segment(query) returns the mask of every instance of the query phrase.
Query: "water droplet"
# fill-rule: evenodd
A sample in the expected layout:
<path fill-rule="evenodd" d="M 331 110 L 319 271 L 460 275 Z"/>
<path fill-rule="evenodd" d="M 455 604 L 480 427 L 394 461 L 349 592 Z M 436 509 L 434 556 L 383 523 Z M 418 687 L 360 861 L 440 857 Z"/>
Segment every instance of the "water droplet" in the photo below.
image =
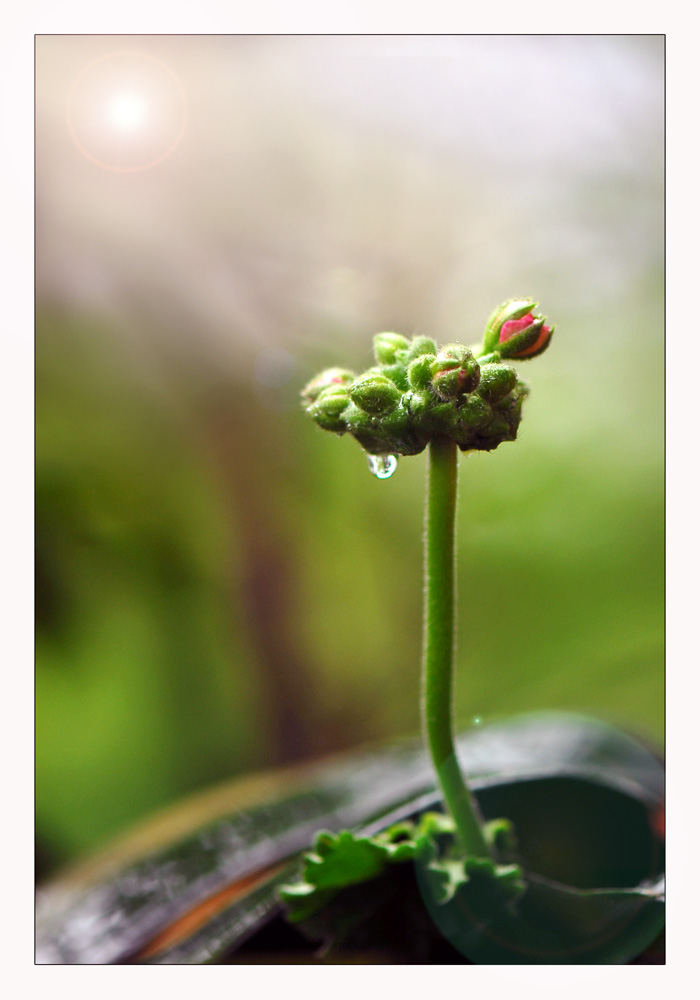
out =
<path fill-rule="evenodd" d="M 398 460 L 397 456 L 392 454 L 384 454 L 380 455 L 368 454 L 368 461 L 369 468 L 373 475 L 380 479 L 386 479 L 391 477 L 397 468 Z"/>

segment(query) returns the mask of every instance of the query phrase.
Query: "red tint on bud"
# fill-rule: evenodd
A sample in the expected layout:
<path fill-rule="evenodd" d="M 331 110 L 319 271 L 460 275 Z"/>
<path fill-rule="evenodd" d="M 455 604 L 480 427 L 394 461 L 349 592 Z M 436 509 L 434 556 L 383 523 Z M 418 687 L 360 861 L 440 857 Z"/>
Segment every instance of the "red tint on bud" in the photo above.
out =
<path fill-rule="evenodd" d="M 350 371 L 336 367 L 328 369 L 322 372 L 308 383 L 301 392 L 302 397 L 306 403 L 311 404 L 316 401 L 321 393 L 328 388 L 347 385 L 353 381 L 356 377 L 354 373 Z"/>
<path fill-rule="evenodd" d="M 430 366 L 433 375 L 432 382 L 433 388 L 439 397 L 446 401 L 474 390 L 479 383 L 480 377 L 480 368 L 469 349 L 459 344 L 449 344 L 442 348 Z"/>
<path fill-rule="evenodd" d="M 542 324 L 538 331 L 533 330 L 534 339 L 526 338 L 523 346 L 514 351 L 508 352 L 508 356 L 516 359 L 534 357 L 546 349 L 554 329 Z M 502 325 L 499 336 L 499 345 L 508 342 L 522 332 L 535 325 L 537 321 L 531 312 L 520 318 L 507 321 Z"/>

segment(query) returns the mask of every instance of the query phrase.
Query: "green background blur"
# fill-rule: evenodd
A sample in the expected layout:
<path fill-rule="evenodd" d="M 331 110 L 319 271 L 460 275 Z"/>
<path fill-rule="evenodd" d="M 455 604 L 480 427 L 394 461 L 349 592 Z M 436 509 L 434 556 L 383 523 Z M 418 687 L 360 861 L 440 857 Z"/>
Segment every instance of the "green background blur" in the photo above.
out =
<path fill-rule="evenodd" d="M 475 342 L 491 309 L 506 297 L 532 294 L 557 328 L 551 349 L 521 369 L 532 386 L 517 444 L 460 459 L 458 717 L 461 723 L 539 707 L 593 712 L 661 744 L 663 730 L 663 40 L 660 36 L 37 37 L 37 589 L 36 778 L 39 875 L 101 844 L 149 812 L 201 787 L 248 771 L 417 731 L 421 605 L 421 542 L 425 455 L 402 460 L 392 480 L 374 480 L 357 443 L 320 432 L 298 409 L 298 389 L 323 366 L 368 367 L 372 334 L 383 329 Z"/>

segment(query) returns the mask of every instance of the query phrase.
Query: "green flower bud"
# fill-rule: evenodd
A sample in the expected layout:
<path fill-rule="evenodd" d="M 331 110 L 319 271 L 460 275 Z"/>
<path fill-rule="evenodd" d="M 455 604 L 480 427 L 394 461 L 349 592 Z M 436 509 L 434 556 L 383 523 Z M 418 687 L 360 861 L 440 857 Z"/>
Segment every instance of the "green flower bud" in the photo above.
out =
<path fill-rule="evenodd" d="M 417 427 L 420 423 L 423 415 L 436 404 L 436 395 L 431 391 L 410 391 L 402 397 L 402 406 L 410 415 Z"/>
<path fill-rule="evenodd" d="M 408 367 L 408 381 L 411 387 L 418 391 L 425 391 L 431 386 L 433 374 L 432 365 L 436 360 L 435 353 L 427 353 L 411 361 Z"/>
<path fill-rule="evenodd" d="M 389 435 L 385 427 L 385 418 L 372 416 L 352 401 L 343 415 L 348 430 L 367 452 L 378 454 L 383 453 L 390 453 L 391 449 L 388 444 Z"/>
<path fill-rule="evenodd" d="M 512 392 L 498 403 L 494 408 L 495 412 L 505 417 L 508 421 L 513 432 L 513 441 L 515 438 L 515 432 L 521 418 L 522 405 L 530 390 L 527 384 L 519 380 Z"/>
<path fill-rule="evenodd" d="M 538 304 L 533 300 L 525 298 L 508 300 L 497 307 L 490 316 L 487 322 L 481 354 L 487 354 L 499 348 L 499 337 L 504 323 L 520 319 L 529 313 Z"/>
<path fill-rule="evenodd" d="M 388 436 L 387 442 L 390 446 L 390 452 L 405 455 L 412 455 L 420 453 L 425 447 L 429 440 L 429 435 L 421 431 L 416 425 L 412 414 L 403 406 L 399 406 L 393 411 L 381 418 L 382 427 Z"/>
<path fill-rule="evenodd" d="M 301 392 L 302 397 L 306 403 L 313 403 L 318 397 L 323 390 L 329 387 L 341 385 L 346 385 L 353 381 L 356 377 L 355 373 L 341 368 L 331 368 L 322 372 L 308 383 Z"/>
<path fill-rule="evenodd" d="M 343 433 L 347 428 L 344 412 L 350 404 L 350 399 L 347 389 L 343 386 L 338 385 L 328 387 L 321 392 L 316 400 L 308 408 L 309 413 L 319 426 L 326 430 Z"/>
<path fill-rule="evenodd" d="M 434 340 L 428 337 L 418 336 L 411 340 L 408 351 L 406 353 L 404 360 L 407 363 L 423 355 L 428 354 L 436 355 L 437 351 L 437 346 Z"/>
<path fill-rule="evenodd" d="M 344 414 L 348 429 L 353 436 L 368 453 L 375 454 L 410 454 L 414 451 L 410 449 L 404 450 L 402 443 L 403 437 L 410 436 L 410 429 L 401 418 L 401 411 L 397 409 L 390 413 L 380 416 L 372 416 L 352 402 Z"/>
<path fill-rule="evenodd" d="M 425 429 L 432 434 L 442 434 L 452 437 L 458 429 L 458 413 L 453 401 L 435 403 L 423 416 L 421 422 Z"/>
<path fill-rule="evenodd" d="M 383 414 L 396 407 L 401 397 L 401 393 L 393 381 L 383 375 L 369 372 L 358 378 L 349 386 L 348 391 L 353 402 L 367 413 L 376 416 Z"/>
<path fill-rule="evenodd" d="M 351 402 L 343 414 L 346 425 L 349 431 L 354 435 L 359 430 L 373 429 L 376 422 L 371 416 L 353 402 Z"/>
<path fill-rule="evenodd" d="M 482 398 L 493 403 L 499 401 L 511 392 L 517 381 L 517 373 L 513 368 L 497 363 L 480 363 L 481 379 L 477 391 Z"/>
<path fill-rule="evenodd" d="M 528 387 L 522 382 L 518 382 L 512 392 L 493 407 L 493 417 L 490 423 L 478 432 L 480 440 L 478 447 L 484 450 L 492 450 L 504 441 L 515 441 L 521 418 L 522 404 L 529 391 Z"/>
<path fill-rule="evenodd" d="M 441 399 L 448 400 L 474 390 L 480 381 L 480 367 L 469 349 L 459 344 L 450 344 L 441 349 L 431 367 L 433 375 L 432 384 L 434 390 Z"/>
<path fill-rule="evenodd" d="M 383 365 L 376 369 L 369 370 L 381 375 L 391 380 L 398 387 L 401 392 L 407 391 L 409 387 L 406 364 L 398 363 L 391 365 Z"/>
<path fill-rule="evenodd" d="M 463 427 L 471 431 L 485 426 L 492 420 L 492 410 L 490 405 L 479 395 L 473 394 L 465 397 L 463 401 L 457 410 L 459 424 Z"/>
<path fill-rule="evenodd" d="M 397 359 L 397 352 L 406 350 L 409 346 L 409 342 L 407 338 L 399 334 L 388 332 L 384 332 L 376 334 L 373 341 L 375 358 L 379 364 L 393 364 Z"/>

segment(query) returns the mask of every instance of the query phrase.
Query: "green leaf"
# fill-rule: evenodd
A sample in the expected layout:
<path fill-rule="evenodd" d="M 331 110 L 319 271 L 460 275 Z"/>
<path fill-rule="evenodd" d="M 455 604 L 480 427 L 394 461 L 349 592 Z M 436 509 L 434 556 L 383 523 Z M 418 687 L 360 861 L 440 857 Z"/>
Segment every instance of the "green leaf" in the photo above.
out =
<path fill-rule="evenodd" d="M 372 837 L 362 836 L 346 830 L 334 835 L 325 831 L 317 834 L 314 851 L 305 855 L 300 881 L 280 887 L 279 895 L 287 908 L 287 917 L 292 923 L 305 924 L 312 938 L 318 931 L 318 919 L 309 925 L 308 920 L 324 909 L 326 940 L 337 944 L 341 927 L 347 932 L 347 907 L 324 908 L 345 888 L 379 880 L 389 864 L 418 863 L 428 884 L 431 897 L 440 904 L 448 903 L 462 887 L 470 882 L 469 897 L 472 905 L 487 919 L 515 901 L 525 889 L 520 866 L 499 864 L 490 858 L 464 857 L 456 839 L 454 822 L 450 816 L 431 812 L 422 814 L 418 821 L 397 823 Z M 507 832 L 512 843 L 512 825 L 506 820 L 495 820 L 490 823 L 491 834 Z M 341 914 L 341 924 L 334 915 Z M 368 895 L 375 891 L 368 887 Z"/>
<path fill-rule="evenodd" d="M 270 879 L 216 915 L 156 961 L 190 963 L 223 960 L 279 915 L 276 887 L 299 875 L 298 853 L 309 850 L 318 829 L 355 828 L 398 860 L 415 850 L 406 836 L 405 817 L 415 817 L 438 805 L 429 761 L 419 746 L 403 743 L 289 773 L 238 781 L 178 807 L 114 847 L 40 890 L 37 903 L 37 961 L 41 963 L 103 964 L 127 961 L 180 915 L 234 883 L 270 869 Z M 509 815 L 516 823 L 524 866 L 575 892 L 603 887 L 624 887 L 622 902 L 629 906 L 631 888 L 664 871 L 663 847 L 649 823 L 663 803 L 663 766 L 655 756 L 626 734 L 603 723 L 569 714 L 548 713 L 518 717 L 467 730 L 459 739 L 459 756 L 486 818 Z M 356 894 L 356 909 L 365 912 L 364 947 L 380 947 L 393 934 L 398 956 L 436 960 L 430 948 L 441 936 L 419 943 L 435 926 L 417 889 L 413 865 L 387 864 L 383 875 L 364 885 L 349 886 L 325 904 L 340 909 L 345 894 Z M 649 930 L 662 926 L 661 903 L 641 894 L 642 912 L 655 913 Z M 434 814 L 435 836 L 449 833 L 447 817 Z M 631 958 L 650 943 L 638 935 L 628 951 Z M 496 834 L 501 862 L 511 862 Z M 284 860 L 291 862 L 274 878 L 271 871 Z M 404 925 L 385 927 L 387 914 Z M 379 896 L 385 896 L 383 917 Z"/>
<path fill-rule="evenodd" d="M 350 831 L 341 831 L 337 836 L 327 833 L 316 835 L 315 852 L 306 856 L 305 875 L 306 881 L 319 888 L 339 888 L 374 878 L 381 873 L 388 859 L 387 851 L 370 839 L 354 836 Z"/>
<path fill-rule="evenodd" d="M 287 917 L 292 923 L 301 922 L 319 910 L 341 889 L 376 879 L 383 873 L 387 865 L 410 861 L 415 858 L 435 814 L 424 814 L 420 827 L 410 822 L 396 823 L 373 837 L 364 836 L 345 830 L 336 835 L 324 830 L 316 835 L 313 851 L 304 856 L 300 881 L 281 886 L 278 894 L 287 907 Z"/>

